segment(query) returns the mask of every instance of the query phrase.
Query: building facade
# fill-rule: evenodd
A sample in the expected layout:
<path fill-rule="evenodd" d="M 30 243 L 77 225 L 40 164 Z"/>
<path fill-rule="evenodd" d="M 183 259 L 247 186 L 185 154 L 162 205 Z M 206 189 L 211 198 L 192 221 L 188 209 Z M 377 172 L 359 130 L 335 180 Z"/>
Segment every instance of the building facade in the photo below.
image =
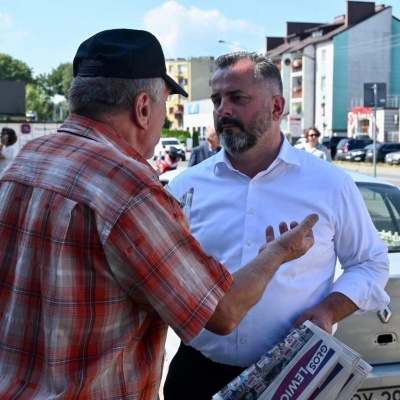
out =
<path fill-rule="evenodd" d="M 362 106 L 364 97 L 364 85 L 368 83 L 385 83 L 387 91 L 386 103 L 378 106 L 396 114 L 400 107 L 400 74 L 398 68 L 400 64 L 400 48 L 398 41 L 400 30 L 400 20 L 392 16 L 392 8 L 370 2 L 356 1 L 347 1 L 346 14 L 336 17 L 331 24 L 287 22 L 287 36 L 282 38 L 266 37 L 266 52 L 281 70 L 286 104 L 285 115 L 282 121 L 282 129 L 295 135 L 313 125 L 317 126 L 325 136 L 331 136 L 336 132 L 349 132 L 348 117 L 353 108 Z M 384 140 L 394 132 L 385 130 L 381 135 Z"/>
<path fill-rule="evenodd" d="M 171 129 L 184 129 L 184 124 L 183 120 L 185 104 L 193 101 L 210 98 L 211 90 L 211 79 L 216 69 L 214 57 L 198 57 L 187 59 L 179 58 L 166 60 L 167 73 L 186 90 L 189 96 L 188 99 L 178 94 L 169 96 L 167 103 L 167 117 L 171 123 Z"/>

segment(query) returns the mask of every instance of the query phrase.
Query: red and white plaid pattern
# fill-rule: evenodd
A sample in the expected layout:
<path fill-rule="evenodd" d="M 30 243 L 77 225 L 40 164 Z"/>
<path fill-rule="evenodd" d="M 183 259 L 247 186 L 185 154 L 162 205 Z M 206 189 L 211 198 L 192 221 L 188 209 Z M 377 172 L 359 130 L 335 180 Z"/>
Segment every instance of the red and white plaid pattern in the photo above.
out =
<path fill-rule="evenodd" d="M 233 280 L 224 267 L 206 255 L 187 229 L 187 222 L 176 201 L 164 190 L 150 165 L 109 127 L 72 114 L 57 133 L 32 140 L 20 152 L 0 182 L 0 398 L 9 399 L 156 399 L 161 375 L 167 324 L 171 326 L 185 342 L 191 341 L 202 329 Z"/>

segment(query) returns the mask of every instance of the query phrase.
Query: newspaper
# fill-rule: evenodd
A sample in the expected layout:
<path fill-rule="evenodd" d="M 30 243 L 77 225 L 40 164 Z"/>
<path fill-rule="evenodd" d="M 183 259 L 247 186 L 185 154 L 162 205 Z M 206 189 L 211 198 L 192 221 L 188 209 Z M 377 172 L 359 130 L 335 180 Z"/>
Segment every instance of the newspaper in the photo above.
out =
<path fill-rule="evenodd" d="M 366 362 L 362 360 L 360 355 L 335 338 L 319 328 L 307 320 L 302 326 L 292 331 L 279 343 L 261 357 L 259 361 L 248 368 L 213 396 L 212 400 L 251 400 L 255 399 L 266 400 L 328 400 L 333 399 L 348 400 L 353 396 L 372 368 Z"/>

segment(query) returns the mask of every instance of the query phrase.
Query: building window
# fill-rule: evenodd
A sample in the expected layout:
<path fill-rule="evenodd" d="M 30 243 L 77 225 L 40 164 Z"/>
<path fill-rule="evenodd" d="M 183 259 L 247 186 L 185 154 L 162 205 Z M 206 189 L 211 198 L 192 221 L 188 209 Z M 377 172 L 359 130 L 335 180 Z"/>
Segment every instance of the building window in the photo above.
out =
<path fill-rule="evenodd" d="M 186 72 L 187 72 L 188 68 L 187 65 L 179 65 L 178 68 L 179 73 Z"/>
<path fill-rule="evenodd" d="M 326 78 L 327 77 L 323 76 L 321 78 L 321 91 L 324 95 L 326 88 Z"/>
<path fill-rule="evenodd" d="M 320 37 L 323 35 L 323 31 L 321 30 L 320 30 L 313 32 L 312 35 L 313 38 Z"/>
<path fill-rule="evenodd" d="M 326 50 L 324 50 L 326 49 L 322 50 L 321 55 L 321 62 L 324 63 L 326 62 Z"/>
<path fill-rule="evenodd" d="M 174 110 L 173 106 L 172 108 L 171 106 L 169 109 L 169 114 L 173 114 Z"/>
<path fill-rule="evenodd" d="M 173 65 L 169 65 L 168 69 L 170 74 L 171 73 L 174 71 L 174 66 Z"/>

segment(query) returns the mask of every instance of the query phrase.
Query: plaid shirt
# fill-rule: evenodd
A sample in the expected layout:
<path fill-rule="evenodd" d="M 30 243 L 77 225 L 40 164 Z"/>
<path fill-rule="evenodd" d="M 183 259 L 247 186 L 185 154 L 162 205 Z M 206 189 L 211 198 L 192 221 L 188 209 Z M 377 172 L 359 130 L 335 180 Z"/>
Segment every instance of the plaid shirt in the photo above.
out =
<path fill-rule="evenodd" d="M 189 232 L 186 220 L 176 201 L 164 190 L 151 166 L 109 127 L 72 114 L 56 133 L 30 141 L 17 156 L 0 181 L 0 305 L 0 399 L 156 399 L 161 377 L 167 324 L 187 343 L 197 336 L 213 313 L 218 302 L 230 287 L 231 277 L 224 267 L 206 255 Z"/>

